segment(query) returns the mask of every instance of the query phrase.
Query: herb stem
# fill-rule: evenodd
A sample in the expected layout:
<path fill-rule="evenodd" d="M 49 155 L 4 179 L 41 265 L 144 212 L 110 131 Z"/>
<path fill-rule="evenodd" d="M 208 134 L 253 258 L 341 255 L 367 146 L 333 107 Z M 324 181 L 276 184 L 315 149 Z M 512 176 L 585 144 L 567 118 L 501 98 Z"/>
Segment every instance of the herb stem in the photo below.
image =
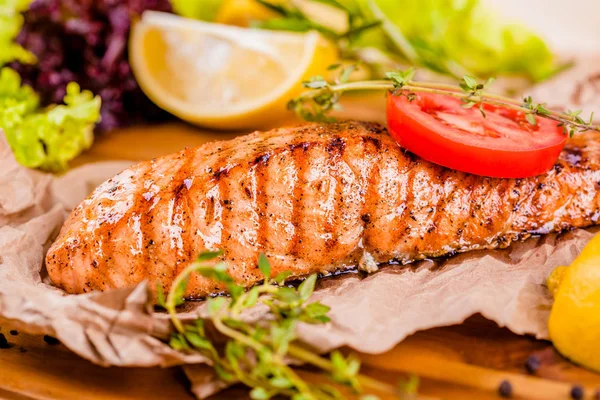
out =
<path fill-rule="evenodd" d="M 221 251 L 203 252 L 175 278 L 165 301 L 160 284 L 158 291 L 159 304 L 167 310 L 175 330 L 169 342 L 170 346 L 179 351 L 196 351 L 207 357 L 220 379 L 229 384 L 240 382 L 252 388 L 251 397 L 264 399 L 279 395 L 310 400 L 333 400 L 344 398 L 334 386 L 306 382 L 288 363 L 288 356 L 321 369 L 333 381 L 349 387 L 357 393 L 363 393 L 362 387 L 396 396 L 400 392 L 393 386 L 358 374 L 360 362 L 351 356 L 347 359 L 339 352 L 332 353 L 330 360 L 291 343 L 296 338 L 295 329 L 299 321 L 311 324 L 328 322 L 328 307 L 318 302 L 306 304 L 314 288 L 317 276 L 311 275 L 295 289 L 274 285 L 283 283 L 289 273 L 281 272 L 271 279 L 271 267 L 264 253 L 259 256 L 258 266 L 264 277 L 263 284 L 246 291 L 236 284 L 223 261 L 210 266 L 204 263 L 218 257 Z M 227 340 L 221 353 L 206 334 L 204 319 L 197 319 L 194 324 L 182 325 L 175 308 L 182 302 L 191 273 L 197 273 L 202 276 L 225 284 L 230 294 L 230 300 L 221 297 L 207 300 L 207 310 L 212 327 Z M 259 302 L 265 304 L 271 310 L 271 318 L 263 320 L 259 323 L 246 322 L 241 316 L 243 311 L 252 307 Z"/>
<path fill-rule="evenodd" d="M 254 340 L 250 337 L 234 329 L 230 328 L 223 323 L 221 317 L 217 315 L 211 319 L 216 329 L 221 333 L 238 342 L 246 345 L 257 352 L 259 352 L 268 346 L 264 344 Z M 311 391 L 307 384 L 282 360 L 280 356 L 274 355 L 272 360 L 276 363 L 283 369 L 285 369 L 288 375 L 294 382 L 296 387 L 303 393 L 312 398 Z"/>
<path fill-rule="evenodd" d="M 200 263 L 194 262 L 188 266 L 179 274 L 177 276 L 171 286 L 166 300 L 165 307 L 176 330 L 181 333 L 185 332 L 185 329 L 182 323 L 177 316 L 176 308 L 178 299 L 176 294 L 177 288 L 179 288 L 185 280 L 186 281 L 189 277 L 189 275 L 200 267 Z"/>
<path fill-rule="evenodd" d="M 290 344 L 288 350 L 289 355 L 297 359 L 327 371 L 332 371 L 333 367 L 330 361 L 315 354 L 303 348 L 296 345 Z M 395 386 L 384 383 L 363 375 L 357 375 L 357 379 L 362 386 L 384 393 L 392 394 L 396 395 L 398 392 Z"/>
<path fill-rule="evenodd" d="M 560 123 L 567 123 L 580 129 L 585 130 L 595 130 L 600 131 L 600 127 L 591 126 L 591 125 L 579 122 L 576 117 L 562 113 L 548 110 L 548 112 L 543 114 L 535 110 L 524 107 L 520 101 L 506 97 L 486 92 L 482 92 L 476 95 L 471 93 L 464 93 L 460 87 L 453 85 L 418 81 L 409 81 L 398 89 L 396 87 L 392 81 L 384 80 L 374 80 L 372 81 L 365 81 L 351 82 L 334 85 L 329 85 L 323 88 L 309 91 L 302 94 L 298 97 L 298 100 L 308 100 L 328 91 L 331 93 L 336 93 L 340 94 L 347 91 L 370 90 L 386 90 L 391 91 L 398 90 L 407 92 L 411 92 L 441 94 L 450 96 L 476 103 L 484 103 L 506 107 L 527 114 L 539 115 L 546 118 L 551 119 Z"/>

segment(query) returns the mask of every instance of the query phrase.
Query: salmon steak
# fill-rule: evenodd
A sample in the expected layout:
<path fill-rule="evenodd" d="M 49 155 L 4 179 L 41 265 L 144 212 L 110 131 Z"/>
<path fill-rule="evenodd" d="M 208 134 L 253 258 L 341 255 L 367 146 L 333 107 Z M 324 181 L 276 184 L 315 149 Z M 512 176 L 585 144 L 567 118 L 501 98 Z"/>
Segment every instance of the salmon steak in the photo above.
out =
<path fill-rule="evenodd" d="M 271 262 L 273 275 L 290 270 L 294 279 L 314 273 L 326 274 L 357 267 L 370 272 L 387 263 L 406 264 L 416 260 L 478 249 L 502 248 L 530 236 L 597 224 L 600 213 L 600 133 L 582 133 L 569 140 L 554 167 L 543 175 L 521 179 L 490 178 L 459 172 L 430 163 L 401 148 L 379 124 L 360 122 L 345 122 L 329 124 L 310 124 L 249 134 L 229 141 L 216 142 L 137 164 L 103 183 L 71 213 L 46 256 L 46 266 L 53 284 L 72 294 L 126 287 L 148 280 L 153 289 L 158 281 L 168 289 L 177 275 L 204 250 L 223 250 L 221 259 L 229 265 L 229 272 L 238 284 L 249 287 L 263 280 L 256 261 L 262 251 Z M 186 298 L 198 298 L 223 291 L 219 283 L 195 273 L 187 286 Z"/>

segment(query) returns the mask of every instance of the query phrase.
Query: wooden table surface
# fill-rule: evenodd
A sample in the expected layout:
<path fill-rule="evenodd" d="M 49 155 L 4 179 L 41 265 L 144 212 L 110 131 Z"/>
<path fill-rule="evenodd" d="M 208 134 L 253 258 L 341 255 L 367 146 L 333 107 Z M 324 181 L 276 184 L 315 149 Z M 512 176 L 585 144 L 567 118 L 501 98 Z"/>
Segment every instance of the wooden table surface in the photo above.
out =
<path fill-rule="evenodd" d="M 570 363 L 560 356 L 549 343 L 524 336 L 517 336 L 478 315 L 459 326 L 440 328 L 420 332 L 408 338 L 389 352 L 379 355 L 360 354 L 364 372 L 392 383 L 404 378 L 406 373 L 414 373 L 421 377 L 420 394 L 421 398 L 467 399 L 496 399 L 498 385 L 505 379 L 513 383 L 513 398 L 568 399 L 573 383 L 585 386 L 586 398 L 594 398 L 596 388 L 600 388 L 600 376 Z M 23 334 L 11 335 L 9 326 L 1 326 L 0 330 L 13 346 L 7 349 L 0 349 L 0 399 L 85 399 L 90 400 L 113 399 L 192 399 L 187 380 L 180 368 L 105 368 L 94 365 L 70 352 L 61 345 L 49 345 L 41 338 Z M 101 160 L 114 159 L 142 160 L 176 151 L 186 146 L 195 146 L 210 140 L 231 138 L 236 134 L 208 132 L 179 123 L 155 127 L 137 127 L 109 134 L 98 139 L 92 150 L 77 159 L 75 165 Z M 378 97 L 351 103 L 345 113 L 356 118 L 382 120 L 382 99 Z M 543 364 L 535 375 L 528 375 L 524 366 L 528 356 L 538 355 Z M 241 389 L 234 389 L 213 397 L 219 399 L 246 398 L 246 392 Z"/>

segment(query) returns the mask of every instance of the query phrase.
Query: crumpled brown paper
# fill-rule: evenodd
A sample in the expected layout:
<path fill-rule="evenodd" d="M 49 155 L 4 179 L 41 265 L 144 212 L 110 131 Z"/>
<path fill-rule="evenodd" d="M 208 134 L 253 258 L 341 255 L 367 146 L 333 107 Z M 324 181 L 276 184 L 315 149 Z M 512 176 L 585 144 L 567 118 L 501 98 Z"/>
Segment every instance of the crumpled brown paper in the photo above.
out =
<path fill-rule="evenodd" d="M 74 352 L 100 365 L 133 366 L 165 366 L 184 364 L 195 394 L 201 398 L 223 388 L 201 364 L 206 360 L 202 356 L 177 353 L 164 343 L 169 334 L 170 323 L 164 314 L 152 313 L 146 282 L 129 289 L 82 295 L 66 295 L 51 285 L 43 266 L 45 252 L 69 211 L 100 183 L 128 166 L 129 162 L 108 162 L 87 165 L 76 169 L 59 178 L 24 168 L 16 163 L 4 137 L 0 131 L 0 323 L 7 323 L 29 333 L 53 335 Z M 560 235 L 550 235 L 515 244 L 505 250 L 469 252 L 446 260 L 425 261 L 406 267 L 388 266 L 367 277 L 351 273 L 321 280 L 313 298 L 331 306 L 331 323 L 319 326 L 303 325 L 299 327 L 299 338 L 322 352 L 346 345 L 363 352 L 377 353 L 386 351 L 409 335 L 419 330 L 460 323 L 477 312 L 519 334 L 528 334 L 547 339 L 547 319 L 552 300 L 543 283 L 554 267 L 571 262 L 596 230 L 577 230 Z M 203 314 L 203 303 L 199 302 L 180 317 L 191 318 Z M 536 90 L 555 93 L 564 81 L 551 81 Z M 249 318 L 260 318 L 266 310 L 255 307 Z M 600 90 L 595 100 L 584 100 L 592 104 L 600 100 Z M 591 70 L 585 74 L 596 76 Z"/>
<path fill-rule="evenodd" d="M 346 345 L 363 352 L 373 353 L 384 352 L 412 333 L 422 329 L 459 323 L 478 312 L 519 334 L 531 334 L 541 338 L 547 338 L 546 323 L 551 300 L 543 282 L 554 267 L 571 262 L 592 235 L 589 231 L 578 230 L 561 235 L 549 235 L 513 245 L 510 249 L 466 253 L 445 261 L 426 261 L 407 267 L 389 266 L 367 277 L 351 274 L 322 279 L 313 298 L 331 306 L 332 323 L 320 326 L 304 325 L 299 328 L 299 337 L 322 352 Z M 26 332 L 54 335 L 71 350 L 97 364 L 124 366 L 146 366 L 202 363 L 202 356 L 180 354 L 161 341 L 168 337 L 169 324 L 164 315 L 152 313 L 145 282 L 131 289 L 84 295 L 66 295 L 50 285 L 43 267 L 43 258 L 48 245 L 70 209 L 103 180 L 125 168 L 129 163 L 117 162 L 93 164 L 78 168 L 59 179 L 17 165 L 2 135 L 0 142 L 0 287 L 0 321 L 7 322 Z M 205 369 L 187 368 L 197 395 L 203 396 L 219 388 L 205 374 Z M 186 316 L 202 312 L 202 302 Z M 252 312 L 258 319 L 264 310 L 257 309 Z"/>

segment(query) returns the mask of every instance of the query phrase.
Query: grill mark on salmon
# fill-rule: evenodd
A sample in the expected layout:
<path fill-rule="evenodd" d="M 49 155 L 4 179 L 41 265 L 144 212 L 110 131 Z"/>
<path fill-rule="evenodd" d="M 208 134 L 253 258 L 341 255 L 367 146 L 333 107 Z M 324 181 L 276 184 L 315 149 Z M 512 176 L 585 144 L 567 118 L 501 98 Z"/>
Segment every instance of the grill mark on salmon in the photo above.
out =
<path fill-rule="evenodd" d="M 307 148 L 306 143 L 302 143 L 295 145 L 291 145 L 289 150 L 292 156 L 291 161 L 294 169 L 292 205 L 292 215 L 291 219 L 294 229 L 289 254 L 295 258 L 299 256 L 298 247 L 301 247 L 303 238 L 303 227 L 301 219 L 302 209 L 302 204 L 304 200 L 304 189 L 306 186 L 306 182 L 304 179 L 305 164 L 304 162 L 306 158 L 304 154 Z"/>
<path fill-rule="evenodd" d="M 269 184 L 269 177 L 267 171 L 270 158 L 270 153 L 266 153 L 258 156 L 252 163 L 254 170 L 255 178 L 254 182 L 255 186 L 254 191 L 252 195 L 258 212 L 258 224 L 256 241 L 259 249 L 263 251 L 267 246 L 268 225 L 266 222 L 269 217 L 267 215 L 268 203 L 269 201 L 266 195 L 266 189 Z"/>
<path fill-rule="evenodd" d="M 263 251 L 271 261 L 273 275 L 290 269 L 296 278 L 312 273 L 328 273 L 359 265 L 371 270 L 379 264 L 393 262 L 404 263 L 476 249 L 502 248 L 529 236 L 596 224 L 600 215 L 600 134 L 592 132 L 583 133 L 570 140 L 553 169 L 537 177 L 522 179 L 494 179 L 465 174 L 428 163 L 400 148 L 381 126 L 369 123 L 346 122 L 327 125 L 310 124 L 248 135 L 226 142 L 212 143 L 134 166 L 101 185 L 72 212 L 47 255 L 46 266 L 53 282 L 71 294 L 121 287 L 149 279 L 153 289 L 157 280 L 167 290 L 177 273 L 203 250 L 222 248 L 225 252 L 221 259 L 231 265 L 231 273 L 239 284 L 250 286 L 262 280 L 257 265 L 258 254 Z M 190 298 L 200 297 L 223 290 L 216 283 L 198 275 L 192 275 L 185 295 Z"/>

